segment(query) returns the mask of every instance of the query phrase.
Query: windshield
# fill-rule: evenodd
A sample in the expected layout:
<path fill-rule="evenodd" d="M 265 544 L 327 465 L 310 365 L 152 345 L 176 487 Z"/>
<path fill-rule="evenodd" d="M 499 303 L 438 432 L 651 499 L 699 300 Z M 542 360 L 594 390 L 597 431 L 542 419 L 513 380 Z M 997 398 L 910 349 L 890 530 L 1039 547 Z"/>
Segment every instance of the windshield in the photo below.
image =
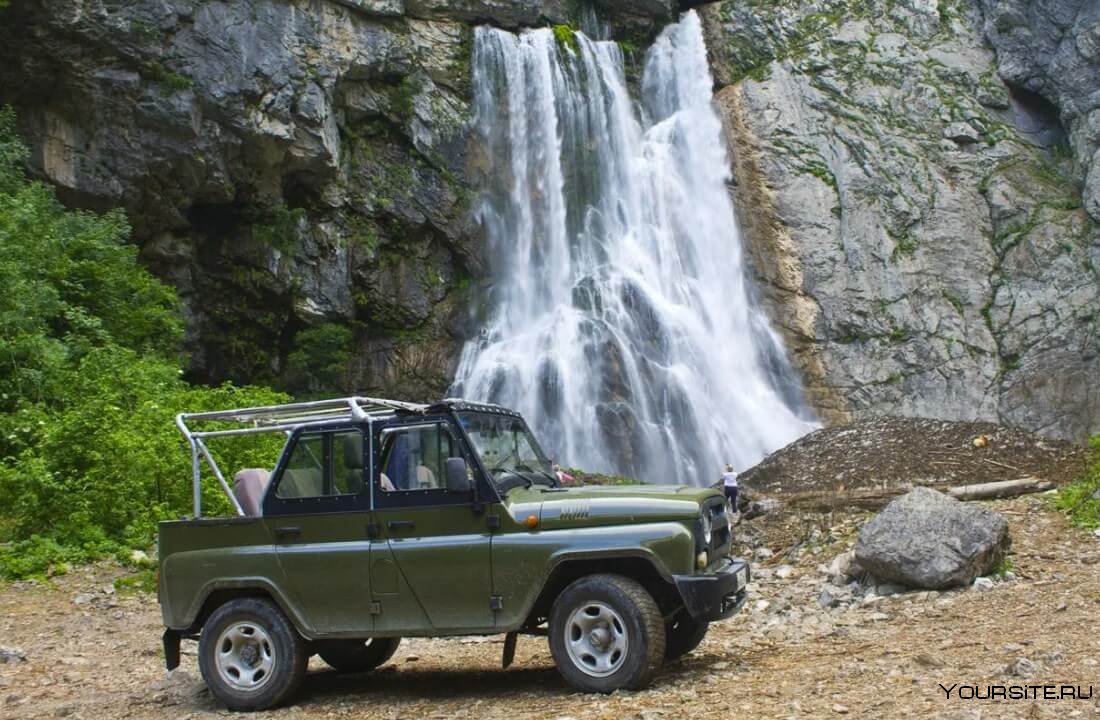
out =
<path fill-rule="evenodd" d="M 528 481 L 555 483 L 551 465 L 521 418 L 487 413 L 458 413 L 458 418 L 486 470 L 495 482 L 523 473 Z"/>

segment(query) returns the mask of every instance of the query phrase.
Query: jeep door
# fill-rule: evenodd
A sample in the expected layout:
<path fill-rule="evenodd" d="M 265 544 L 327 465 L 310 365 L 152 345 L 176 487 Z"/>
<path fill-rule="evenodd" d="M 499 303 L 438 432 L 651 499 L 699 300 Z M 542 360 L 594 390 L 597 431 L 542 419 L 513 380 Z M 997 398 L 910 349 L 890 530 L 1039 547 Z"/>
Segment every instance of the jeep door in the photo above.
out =
<path fill-rule="evenodd" d="M 344 427 L 296 432 L 292 436 L 264 500 L 264 514 L 276 543 L 278 557 L 287 581 L 289 596 L 296 605 L 301 618 L 317 636 L 336 635 L 366 635 L 373 627 L 370 605 L 369 563 L 371 542 L 369 531 L 371 521 L 364 444 L 365 435 L 359 427 Z"/>
<path fill-rule="evenodd" d="M 491 597 L 490 538 L 484 513 L 475 511 L 473 491 L 452 492 L 446 488 L 446 459 L 461 456 L 472 469 L 470 455 L 460 437 L 444 416 L 381 426 L 374 442 L 379 451 L 375 478 L 374 503 L 377 528 L 386 537 L 388 553 L 377 547 L 372 557 L 372 593 L 381 611 L 375 618 L 378 631 L 421 630 L 432 629 L 437 632 L 490 630 L 494 623 Z"/>

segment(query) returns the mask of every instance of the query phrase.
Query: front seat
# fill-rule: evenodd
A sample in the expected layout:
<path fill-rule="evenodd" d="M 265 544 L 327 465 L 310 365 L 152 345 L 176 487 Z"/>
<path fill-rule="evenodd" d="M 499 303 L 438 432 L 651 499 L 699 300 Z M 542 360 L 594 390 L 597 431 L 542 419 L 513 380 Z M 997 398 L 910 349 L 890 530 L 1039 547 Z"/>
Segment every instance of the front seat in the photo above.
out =
<path fill-rule="evenodd" d="M 250 468 L 239 471 L 234 477 L 234 494 L 244 513 L 249 516 L 260 516 L 263 497 L 270 481 L 271 471 L 261 468 Z"/>
<path fill-rule="evenodd" d="M 364 486 L 364 465 L 363 436 L 358 433 L 352 433 L 345 436 L 343 443 L 344 464 L 346 471 L 345 479 L 347 492 L 353 494 L 359 494 Z"/>

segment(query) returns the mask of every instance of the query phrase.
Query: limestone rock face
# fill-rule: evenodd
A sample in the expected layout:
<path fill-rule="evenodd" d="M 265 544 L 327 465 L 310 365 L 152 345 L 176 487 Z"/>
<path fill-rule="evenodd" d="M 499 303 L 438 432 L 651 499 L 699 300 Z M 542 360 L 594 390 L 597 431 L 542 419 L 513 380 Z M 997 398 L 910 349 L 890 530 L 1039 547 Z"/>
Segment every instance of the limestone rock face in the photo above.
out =
<path fill-rule="evenodd" d="M 783 333 L 808 386 L 808 396 L 828 421 L 886 413 L 1001 422 L 1074 438 L 1100 429 L 1100 400 L 1093 381 L 1100 371 L 1100 225 L 1086 212 L 1061 121 L 1048 103 L 1001 81 L 1004 65 L 983 43 L 987 21 L 977 3 L 966 0 L 929 1 L 781 0 L 771 3 L 728 0 L 700 7 L 732 151 L 736 199 L 763 301 Z"/>
<path fill-rule="evenodd" d="M 283 0 L 115 2 L 108 0 L 12 0 L 0 13 L 0 103 L 14 105 L 33 154 L 32 171 L 54 183 L 66 204 L 97 209 L 124 207 L 148 266 L 178 287 L 186 315 L 193 374 L 197 379 L 277 382 L 292 374 L 294 392 L 352 390 L 437 399 L 449 384 L 475 279 L 483 278 L 482 238 L 470 211 L 475 192 L 468 184 L 471 25 L 484 22 L 511 27 L 560 22 L 579 24 L 574 3 L 557 0 Z M 672 0 L 609 0 L 597 5 L 642 42 L 672 16 Z M 346 356 L 346 367 L 320 378 L 314 368 Z"/>
<path fill-rule="evenodd" d="M 1093 0 L 980 0 L 984 17 L 983 30 L 996 52 L 999 74 L 1009 84 L 1037 94 L 1054 105 L 1068 134 L 1068 143 L 1073 153 L 1077 178 L 1083 182 L 1082 193 L 1084 206 L 1093 219 L 1100 221 L 1100 5 Z"/>
<path fill-rule="evenodd" d="M 1002 516 L 980 505 L 964 503 L 927 488 L 916 488 L 891 503 L 861 528 L 855 548 L 854 558 L 861 569 L 873 575 L 911 588 L 940 589 L 969 585 L 976 577 L 988 574 L 1003 556 L 1009 544 L 1008 524 Z"/>

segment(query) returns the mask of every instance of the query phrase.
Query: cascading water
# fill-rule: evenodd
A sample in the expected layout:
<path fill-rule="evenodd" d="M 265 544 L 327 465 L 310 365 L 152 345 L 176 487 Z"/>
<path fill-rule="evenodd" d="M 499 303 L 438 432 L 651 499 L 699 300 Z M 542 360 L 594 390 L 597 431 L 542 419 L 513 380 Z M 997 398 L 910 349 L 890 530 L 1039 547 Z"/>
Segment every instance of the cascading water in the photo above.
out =
<path fill-rule="evenodd" d="M 576 34 L 576 48 L 559 43 L 548 28 L 516 34 L 486 27 L 476 29 L 473 66 L 475 122 L 484 190 L 477 215 L 485 228 L 494 281 L 485 307 L 484 330 L 464 346 L 452 391 L 457 395 L 504 404 L 522 412 L 557 461 L 594 471 L 623 473 L 655 482 L 712 483 L 727 461 L 743 468 L 816 426 L 803 404 L 778 339 L 752 301 L 746 284 L 739 233 L 726 185 L 730 174 L 698 17 L 691 11 L 661 34 L 646 56 L 638 104 L 629 96 L 620 46 Z"/>

